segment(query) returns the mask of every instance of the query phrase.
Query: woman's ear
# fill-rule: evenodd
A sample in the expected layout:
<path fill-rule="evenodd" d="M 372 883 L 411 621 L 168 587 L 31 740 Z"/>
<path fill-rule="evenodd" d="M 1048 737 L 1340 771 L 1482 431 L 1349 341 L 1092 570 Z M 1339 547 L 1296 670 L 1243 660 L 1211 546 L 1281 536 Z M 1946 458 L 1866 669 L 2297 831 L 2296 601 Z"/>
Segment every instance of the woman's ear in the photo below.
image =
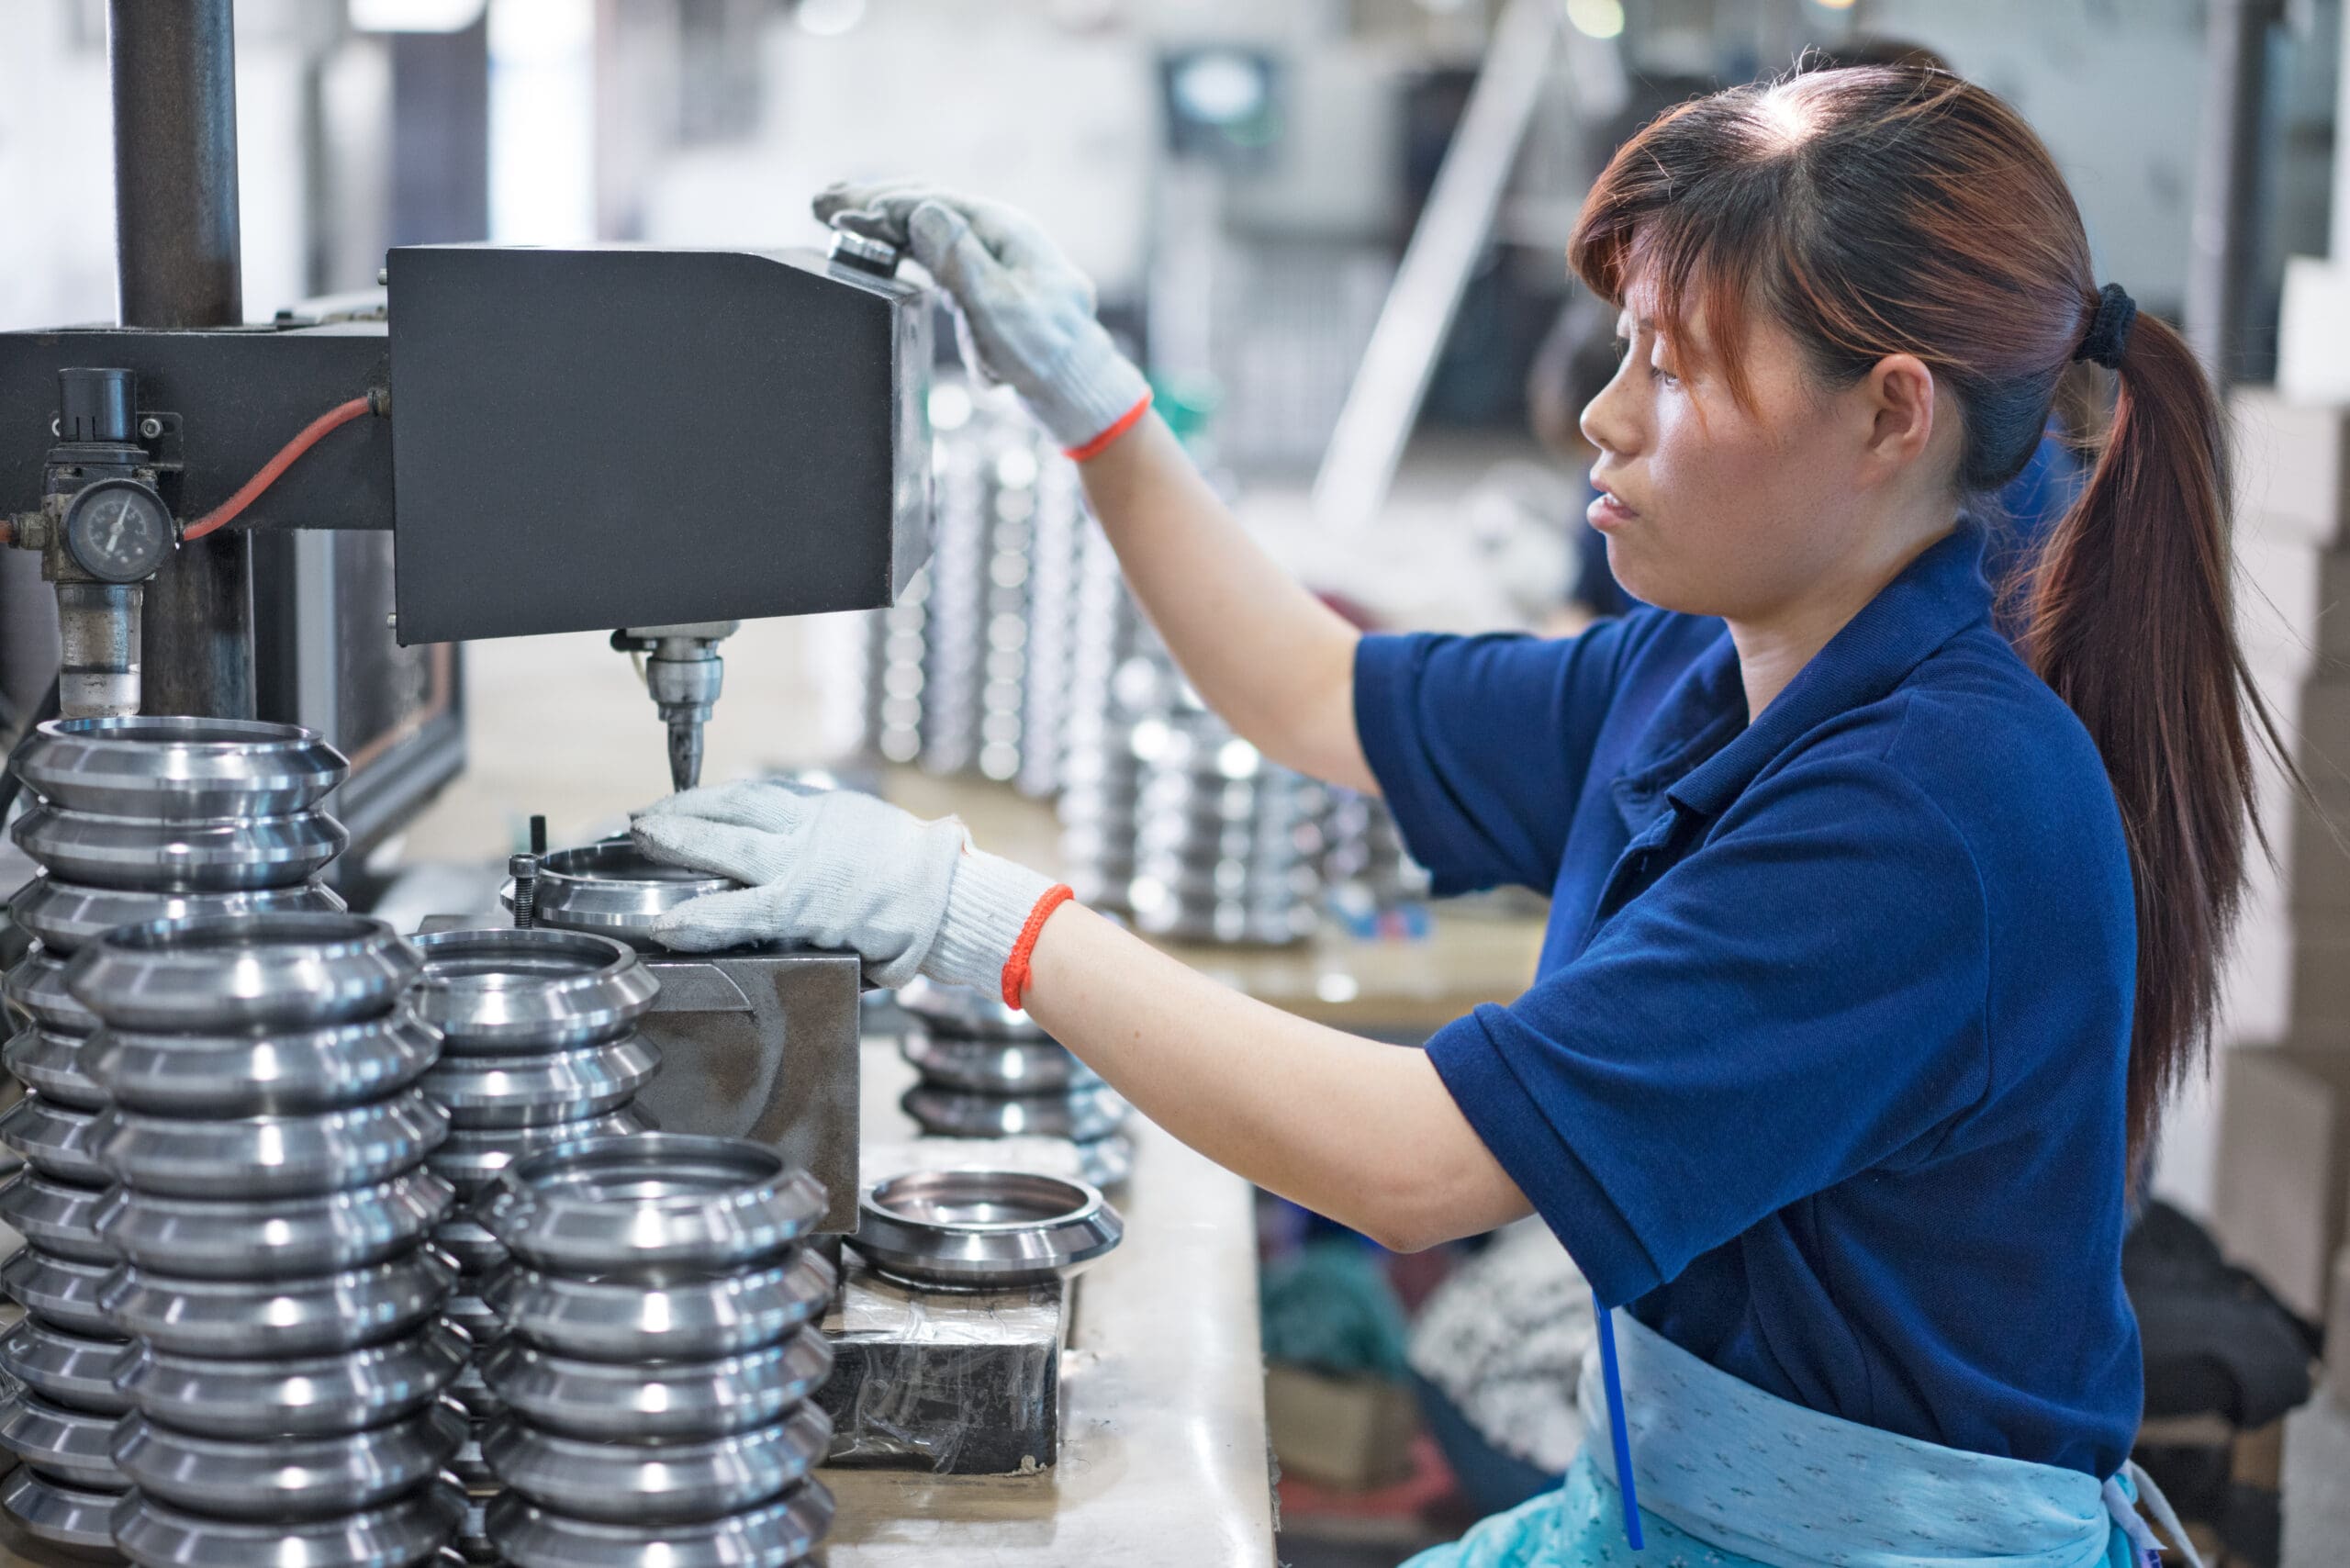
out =
<path fill-rule="evenodd" d="M 1863 459 L 1891 471 L 1908 467 L 1923 456 L 1931 443 L 1937 428 L 1937 386 L 1931 371 L 1915 355 L 1900 353 L 1880 359 L 1855 389 L 1868 426 L 1863 438 Z"/>

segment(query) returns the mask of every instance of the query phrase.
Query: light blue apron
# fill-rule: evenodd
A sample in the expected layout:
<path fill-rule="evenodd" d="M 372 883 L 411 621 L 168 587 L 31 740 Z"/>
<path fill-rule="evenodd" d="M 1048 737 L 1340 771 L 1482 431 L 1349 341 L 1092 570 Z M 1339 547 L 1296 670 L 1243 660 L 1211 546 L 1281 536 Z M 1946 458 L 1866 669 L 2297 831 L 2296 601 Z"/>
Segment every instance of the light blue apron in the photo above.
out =
<path fill-rule="evenodd" d="M 1480 1524 L 1460 1541 L 1419 1554 L 1405 1568 L 2141 1568 L 2158 1560 L 2155 1539 L 2134 1510 L 2140 1493 L 2175 1541 L 2186 1541 L 2174 1515 L 2134 1467 L 2105 1484 L 2075 1471 L 1955 1450 L 1863 1426 L 1780 1399 L 1707 1363 L 1623 1314 L 1615 1314 L 1624 1442 L 1636 1483 L 1636 1518 L 1627 1520 L 1608 1419 L 1610 1383 L 1596 1349 L 1585 1363 L 1579 1394 L 1586 1439 L 1561 1488 Z M 2202 1568 L 2190 1545 L 2181 1547 L 2188 1562 Z"/>

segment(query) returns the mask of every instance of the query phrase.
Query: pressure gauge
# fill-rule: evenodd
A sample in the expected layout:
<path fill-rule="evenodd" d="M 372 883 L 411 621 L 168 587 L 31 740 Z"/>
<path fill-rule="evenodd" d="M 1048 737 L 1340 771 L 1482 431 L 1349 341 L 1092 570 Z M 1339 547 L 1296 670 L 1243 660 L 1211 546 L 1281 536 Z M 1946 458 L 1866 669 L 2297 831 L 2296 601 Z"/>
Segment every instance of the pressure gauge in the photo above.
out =
<path fill-rule="evenodd" d="M 69 502 L 63 524 L 68 552 L 77 565 L 101 581 L 118 584 L 140 581 L 152 575 L 169 555 L 175 541 L 174 521 L 160 498 L 150 487 L 130 479 L 111 479 L 95 482 L 76 493 Z"/>

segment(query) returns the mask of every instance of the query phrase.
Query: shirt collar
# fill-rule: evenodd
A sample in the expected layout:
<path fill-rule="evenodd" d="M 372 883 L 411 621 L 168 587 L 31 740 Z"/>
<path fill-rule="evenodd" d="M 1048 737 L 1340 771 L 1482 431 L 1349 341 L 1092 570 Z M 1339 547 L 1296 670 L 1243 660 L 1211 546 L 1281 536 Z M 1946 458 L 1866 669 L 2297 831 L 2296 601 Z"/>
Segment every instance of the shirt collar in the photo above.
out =
<path fill-rule="evenodd" d="M 1980 570 L 1981 535 L 1964 521 L 1954 532 L 1927 548 L 1834 635 L 1755 720 L 1666 792 L 1676 804 L 1707 817 L 1718 816 L 1774 756 L 1823 722 L 1887 696 L 1930 655 L 1970 626 L 1987 622 L 1993 595 Z M 1734 689 L 1731 700 L 1742 711 L 1743 689 Z"/>

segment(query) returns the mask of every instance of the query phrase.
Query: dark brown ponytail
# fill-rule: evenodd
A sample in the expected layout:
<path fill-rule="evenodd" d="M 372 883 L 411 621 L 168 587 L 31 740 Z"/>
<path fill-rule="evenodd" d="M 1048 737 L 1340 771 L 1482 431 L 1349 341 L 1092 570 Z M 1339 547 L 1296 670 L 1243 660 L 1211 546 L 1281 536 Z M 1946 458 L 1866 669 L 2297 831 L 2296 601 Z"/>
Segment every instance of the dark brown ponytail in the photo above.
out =
<path fill-rule="evenodd" d="M 1636 268 L 1654 280 L 1664 335 L 1701 310 L 1731 390 L 1745 396 L 1735 352 L 1749 310 L 1766 310 L 1801 342 L 1824 382 L 1845 386 L 1892 353 L 1917 355 L 1953 394 L 1966 428 L 1956 486 L 1968 500 L 1992 493 L 2021 471 L 2043 434 L 2058 383 L 2099 319 L 2100 295 L 2078 212 L 2051 157 L 2029 127 L 1994 95 L 1940 70 L 1875 67 L 1813 73 L 1696 99 L 1660 118 L 1619 151 L 1587 200 L 1569 255 L 1578 274 L 1604 298 L 1620 301 Z M 2043 546 L 2023 588 L 2022 655 L 2080 718 L 2103 756 L 2126 828 L 2136 890 L 2138 958 L 2127 1115 L 2133 1160 L 2150 1144 L 2165 1096 L 2203 1057 L 2216 1014 L 2220 965 L 2242 899 L 2248 831 L 2257 837 L 2249 721 L 2283 757 L 2275 724 L 2255 693 L 2233 630 L 2225 431 L 2212 386 L 2176 330 L 2142 316 L 2119 344 L 2109 431 L 2083 493 Z"/>

